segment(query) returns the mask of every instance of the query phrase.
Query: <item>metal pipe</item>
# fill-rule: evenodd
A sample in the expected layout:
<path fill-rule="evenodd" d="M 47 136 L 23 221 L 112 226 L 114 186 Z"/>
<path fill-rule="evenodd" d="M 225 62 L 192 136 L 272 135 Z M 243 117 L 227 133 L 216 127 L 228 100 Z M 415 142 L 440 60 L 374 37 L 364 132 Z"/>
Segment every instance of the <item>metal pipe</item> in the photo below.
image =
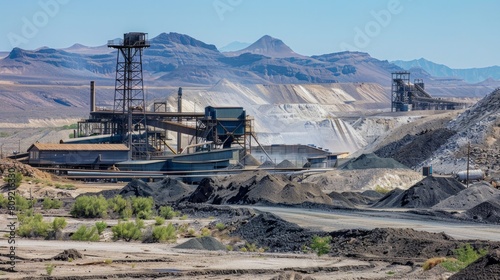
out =
<path fill-rule="evenodd" d="M 95 112 L 96 107 L 95 96 L 95 81 L 90 81 L 90 112 Z"/>
<path fill-rule="evenodd" d="M 177 134 L 177 152 L 179 155 L 182 151 L 182 135 L 179 131 Z M 179 87 L 178 92 L 178 113 L 181 113 L 182 111 L 182 87 Z M 179 124 L 181 122 L 181 118 L 179 116 L 178 120 Z"/>

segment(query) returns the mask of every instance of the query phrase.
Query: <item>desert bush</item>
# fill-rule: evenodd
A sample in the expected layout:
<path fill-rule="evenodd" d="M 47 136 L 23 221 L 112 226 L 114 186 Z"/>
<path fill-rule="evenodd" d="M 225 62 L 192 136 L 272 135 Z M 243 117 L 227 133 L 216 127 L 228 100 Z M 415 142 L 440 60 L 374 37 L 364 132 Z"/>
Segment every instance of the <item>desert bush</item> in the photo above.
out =
<path fill-rule="evenodd" d="M 313 236 L 313 238 L 310 245 L 310 248 L 319 256 L 326 254 L 330 251 L 331 247 L 331 243 L 332 237 L 330 236 L 323 237 L 317 236 Z"/>
<path fill-rule="evenodd" d="M 120 195 L 118 195 L 110 199 L 108 199 L 108 205 L 111 210 L 116 213 L 121 217 L 119 218 L 124 218 L 129 219 L 132 215 L 132 207 L 130 199 L 125 199 Z"/>
<path fill-rule="evenodd" d="M 159 210 L 159 215 L 164 218 L 168 220 L 169 219 L 171 219 L 177 215 L 176 211 L 174 211 L 172 207 L 168 206 L 161 206 Z"/>
<path fill-rule="evenodd" d="M 14 175 L 13 182 L 14 186 L 16 189 L 21 185 L 23 178 L 23 176 L 21 172 L 15 172 Z"/>
<path fill-rule="evenodd" d="M 448 259 L 444 257 L 436 257 L 426 260 L 422 266 L 423 270 L 425 271 L 429 270 L 438 265 Z"/>
<path fill-rule="evenodd" d="M 476 250 L 469 244 L 465 244 L 465 245 L 453 251 L 456 258 L 449 258 L 444 261 L 440 264 L 443 267 L 447 270 L 453 272 L 457 272 L 461 270 L 467 266 L 481 257 L 487 254 L 487 250 L 483 249 Z"/>
<path fill-rule="evenodd" d="M 8 208 L 8 198 L 1 194 L 0 195 L 0 208 Z"/>
<path fill-rule="evenodd" d="M 107 225 L 107 223 L 103 221 L 99 221 L 95 223 L 95 225 L 99 235 L 101 235 L 104 230 L 106 229 Z"/>
<path fill-rule="evenodd" d="M 106 200 L 102 195 L 97 196 L 79 196 L 76 200 L 72 207 L 70 213 L 73 217 L 94 218 L 98 217 L 102 218 L 107 216 L 107 212 L 108 204 Z"/>
<path fill-rule="evenodd" d="M 55 265 L 53 264 L 46 264 L 45 267 L 47 274 L 48 275 L 50 276 L 52 273 L 55 267 Z"/>
<path fill-rule="evenodd" d="M 132 240 L 137 240 L 141 238 L 142 234 L 141 229 L 141 225 L 133 222 L 119 222 L 116 226 L 112 227 L 113 237 L 114 240 L 122 239 L 128 242 Z"/>
<path fill-rule="evenodd" d="M 57 209 L 61 208 L 63 203 L 59 200 L 53 199 L 47 197 L 43 200 L 42 205 L 42 209 L 46 209 L 44 210 L 51 209 Z"/>
<path fill-rule="evenodd" d="M 390 192 L 391 190 L 387 188 L 385 188 L 379 185 L 376 185 L 375 189 L 374 189 L 377 193 L 384 194 L 384 195 Z"/>
<path fill-rule="evenodd" d="M 32 208 L 33 204 L 33 201 L 27 199 L 16 193 L 15 196 L 15 200 L 16 202 L 15 207 L 16 205 L 16 210 L 20 211 L 24 211 L 29 209 Z"/>
<path fill-rule="evenodd" d="M 155 226 L 153 229 L 152 236 L 154 241 L 157 242 L 175 242 L 177 239 L 177 232 L 175 226 L 170 223 L 169 222 L 168 226 Z"/>
<path fill-rule="evenodd" d="M 93 226 L 89 228 L 85 225 L 81 225 L 77 230 L 71 237 L 72 240 L 79 241 L 99 241 L 100 237 L 99 236 L 98 230 L 96 226 Z"/>
<path fill-rule="evenodd" d="M 207 236 L 211 236 L 211 231 L 207 228 L 205 227 L 201 229 L 201 231 L 200 235 L 204 237 Z"/>
<path fill-rule="evenodd" d="M 56 217 L 52 222 L 52 230 L 56 232 L 60 231 L 66 227 L 67 223 L 66 219 L 62 217 Z"/>
<path fill-rule="evenodd" d="M 155 217 L 155 225 L 159 226 L 164 224 L 165 223 L 165 219 L 162 217 L 159 216 Z"/>
<path fill-rule="evenodd" d="M 218 223 L 215 225 L 216 229 L 220 230 L 218 231 L 223 231 L 226 227 L 224 223 L 219 222 L 220 223 Z"/>
<path fill-rule="evenodd" d="M 133 197 L 132 200 L 132 206 L 133 212 L 136 216 L 137 218 L 144 219 L 150 219 L 152 215 L 152 209 L 154 205 L 154 201 L 152 197 Z"/>
<path fill-rule="evenodd" d="M 18 235 L 22 237 L 47 237 L 51 229 L 51 224 L 43 221 L 43 216 L 40 214 L 18 217 L 20 224 L 18 231 Z"/>

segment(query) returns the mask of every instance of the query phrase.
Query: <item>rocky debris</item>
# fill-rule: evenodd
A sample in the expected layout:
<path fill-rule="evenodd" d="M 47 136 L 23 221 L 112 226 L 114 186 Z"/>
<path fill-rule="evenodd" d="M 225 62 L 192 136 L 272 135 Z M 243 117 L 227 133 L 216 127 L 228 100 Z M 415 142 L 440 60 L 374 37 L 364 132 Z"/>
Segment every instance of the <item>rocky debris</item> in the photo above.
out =
<path fill-rule="evenodd" d="M 493 198 L 500 198 L 500 190 L 495 189 L 488 183 L 483 181 L 476 183 L 465 189 L 461 191 L 456 195 L 448 198 L 433 206 L 432 209 L 440 209 L 444 210 L 448 209 L 459 210 L 467 210 L 472 208 L 483 202 L 484 202 Z"/>
<path fill-rule="evenodd" d="M 16 172 L 20 172 L 23 176 L 26 176 L 41 179 L 52 179 L 53 175 L 50 174 L 39 170 L 30 166 L 31 165 L 24 164 L 16 160 L 9 159 L 5 158 L 6 159 L 0 159 L 0 175 L 7 175 L 9 169 L 13 168 Z"/>
<path fill-rule="evenodd" d="M 480 258 L 462 270 L 448 278 L 450 280 L 465 280 L 474 279 L 481 280 L 500 279 L 500 250 L 496 250 Z"/>
<path fill-rule="evenodd" d="M 223 220 L 229 223 L 252 217 L 256 215 L 255 211 L 250 208 L 235 208 L 225 205 L 219 205 L 201 204 L 195 203 L 183 202 L 176 205 L 176 209 L 187 215 L 191 218 L 200 218 L 217 217 L 218 220 Z"/>
<path fill-rule="evenodd" d="M 400 195 L 404 192 L 404 190 L 397 188 L 393 190 L 392 190 L 385 195 L 372 205 L 372 207 L 377 208 L 389 208 L 394 206 L 392 205 L 396 205 L 399 203 L 399 199 Z"/>
<path fill-rule="evenodd" d="M 425 208 L 434 206 L 443 200 L 457 194 L 466 188 L 461 183 L 452 178 L 440 177 L 434 177 L 430 176 L 425 178 L 410 188 L 398 194 L 395 192 L 389 193 L 378 202 L 373 205 L 373 207 L 396 208 Z"/>
<path fill-rule="evenodd" d="M 385 158 L 391 158 L 405 165 L 405 166 L 414 167 L 431 157 L 434 152 L 448 141 L 456 132 L 446 128 L 440 128 L 433 130 L 425 130 L 415 135 L 410 135 L 408 134 L 400 140 L 391 143 L 379 149 L 374 152 L 377 156 Z"/>
<path fill-rule="evenodd" d="M 210 236 L 206 236 L 204 237 L 194 238 L 174 247 L 174 248 L 183 249 L 204 250 L 214 251 L 221 250 L 226 250 L 226 249 L 225 245 L 220 242 L 216 239 Z"/>
<path fill-rule="evenodd" d="M 322 192 L 316 184 L 292 182 L 285 175 L 270 174 L 264 171 L 256 171 L 227 177 L 222 179 L 214 178 L 206 178 L 202 180 L 197 188 L 187 199 L 188 202 L 197 203 L 224 204 L 247 204 L 266 203 L 299 204 L 305 202 L 310 202 L 324 204 L 332 204 L 332 199 Z"/>
<path fill-rule="evenodd" d="M 350 161 L 344 165 L 339 168 L 345 170 L 363 169 L 382 168 L 395 168 L 408 169 L 408 167 L 390 158 L 382 158 L 372 153 L 370 154 L 364 154 Z"/>
<path fill-rule="evenodd" d="M 471 219 L 484 222 L 500 224 L 500 199 L 496 199 L 494 200 L 490 200 L 483 202 L 472 208 L 466 211 L 464 214 L 465 217 Z"/>
<path fill-rule="evenodd" d="M 120 190 L 107 190 L 99 193 L 108 199 L 116 195 L 121 195 L 124 197 L 129 197 L 133 196 L 140 197 L 153 197 L 156 205 L 163 205 L 167 203 L 174 203 L 190 195 L 195 189 L 179 180 L 167 177 L 160 181 L 148 183 L 138 179 L 134 179 Z"/>
<path fill-rule="evenodd" d="M 335 256 L 343 256 L 367 258 L 379 257 L 390 258 L 419 259 L 423 260 L 437 256 L 445 256 L 453 254 L 453 250 L 458 247 L 460 242 L 456 241 L 451 237 L 443 233 L 432 233 L 414 230 L 408 228 L 404 229 L 388 228 L 378 228 L 371 230 L 353 229 L 336 231 L 329 233 L 332 237 L 332 247 L 331 254 Z"/>
<path fill-rule="evenodd" d="M 301 251 L 301 246 L 310 242 L 314 233 L 302 228 L 295 224 L 286 221 L 270 213 L 262 213 L 252 218 L 246 223 L 242 224 L 235 232 L 231 233 L 240 237 L 250 243 L 256 244 L 261 247 L 268 248 L 270 252 L 297 252 Z M 322 235 L 326 235 L 326 233 L 322 233 Z"/>
<path fill-rule="evenodd" d="M 70 259 L 76 260 L 77 259 L 83 258 L 83 255 L 75 249 L 67 249 L 69 250 L 65 250 L 52 258 L 54 260 L 68 261 Z"/>
<path fill-rule="evenodd" d="M 300 273 L 295 272 L 291 271 L 293 272 L 283 272 L 276 276 L 271 278 L 270 280 L 313 280 L 316 279 L 310 276 L 304 276 Z"/>
<path fill-rule="evenodd" d="M 284 160 L 278 164 L 277 163 L 276 168 L 296 168 L 295 163 L 294 165 L 291 161 L 284 159 L 286 160 Z"/>

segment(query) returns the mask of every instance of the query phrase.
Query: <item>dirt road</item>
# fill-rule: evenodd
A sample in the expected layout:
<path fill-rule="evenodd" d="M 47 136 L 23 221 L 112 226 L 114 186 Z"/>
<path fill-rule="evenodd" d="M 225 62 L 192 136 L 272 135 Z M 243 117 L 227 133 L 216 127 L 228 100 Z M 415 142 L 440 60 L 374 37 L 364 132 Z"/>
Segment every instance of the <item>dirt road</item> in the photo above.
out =
<path fill-rule="evenodd" d="M 299 208 L 272 207 L 254 206 L 253 208 L 257 210 L 273 213 L 290 222 L 296 223 L 300 226 L 319 230 L 330 231 L 345 229 L 353 229 L 358 228 L 363 229 L 386 228 L 412 228 L 416 230 L 432 232 L 443 232 L 457 239 L 475 239 L 495 241 L 500 241 L 500 225 L 492 225 L 459 221 L 455 220 L 430 217 L 408 213 L 399 212 L 379 211 L 336 210 L 331 212 Z"/>

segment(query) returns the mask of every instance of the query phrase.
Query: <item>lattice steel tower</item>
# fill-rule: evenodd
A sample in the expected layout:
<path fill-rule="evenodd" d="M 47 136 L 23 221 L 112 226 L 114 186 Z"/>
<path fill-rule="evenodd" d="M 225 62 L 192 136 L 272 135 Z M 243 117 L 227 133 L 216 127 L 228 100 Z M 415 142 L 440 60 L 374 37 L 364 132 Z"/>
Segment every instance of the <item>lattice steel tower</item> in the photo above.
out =
<path fill-rule="evenodd" d="M 114 105 L 113 109 L 114 115 L 114 125 L 113 132 L 123 136 L 124 143 L 127 142 L 130 149 L 129 158 L 147 158 L 148 145 L 147 130 L 145 114 L 146 107 L 144 95 L 142 63 L 142 51 L 150 46 L 146 33 L 136 32 L 132 32 L 124 34 L 124 39 L 108 41 L 108 47 L 117 49 L 116 77 L 115 84 Z"/>

